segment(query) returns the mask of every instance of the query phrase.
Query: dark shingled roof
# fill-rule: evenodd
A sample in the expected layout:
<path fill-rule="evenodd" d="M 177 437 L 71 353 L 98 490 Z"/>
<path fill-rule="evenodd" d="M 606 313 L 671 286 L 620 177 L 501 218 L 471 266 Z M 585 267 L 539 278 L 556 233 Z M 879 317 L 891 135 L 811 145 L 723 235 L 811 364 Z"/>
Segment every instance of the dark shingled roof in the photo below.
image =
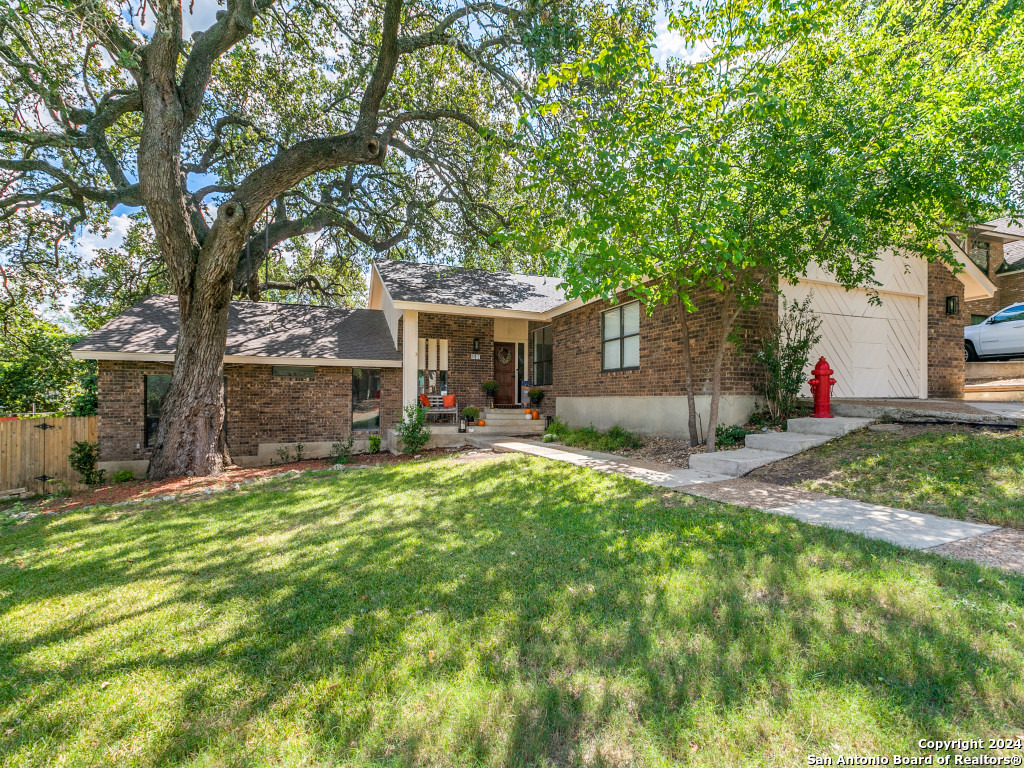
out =
<path fill-rule="evenodd" d="M 1012 219 L 1011 217 L 1003 217 L 985 223 L 987 227 L 992 227 L 998 234 L 1018 237 L 1022 240 L 1004 242 L 1003 247 L 1004 262 L 996 273 L 1024 270 L 1024 221 Z"/>
<path fill-rule="evenodd" d="M 564 304 L 567 300 L 560 288 L 561 278 L 506 273 L 396 260 L 381 260 L 374 263 L 392 300 L 433 304 L 542 313 Z"/>
<path fill-rule="evenodd" d="M 401 361 L 382 311 L 244 301 L 230 303 L 226 355 L 277 358 Z M 145 354 L 174 354 L 178 329 L 177 301 L 175 296 L 158 295 L 145 298 L 77 344 L 72 350 L 87 358 L 91 352 Z"/>

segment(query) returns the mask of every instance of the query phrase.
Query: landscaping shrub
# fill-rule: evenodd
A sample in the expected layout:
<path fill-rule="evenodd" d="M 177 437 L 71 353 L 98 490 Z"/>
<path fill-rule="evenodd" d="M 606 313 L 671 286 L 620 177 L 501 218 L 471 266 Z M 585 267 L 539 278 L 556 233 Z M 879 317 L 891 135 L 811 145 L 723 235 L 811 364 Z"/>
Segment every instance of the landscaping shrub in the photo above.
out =
<path fill-rule="evenodd" d="M 89 485 L 96 485 L 103 482 L 105 471 L 96 469 L 99 455 L 99 448 L 98 443 L 91 443 L 84 441 L 75 441 L 68 457 L 69 464 L 81 477 L 82 483 Z"/>
<path fill-rule="evenodd" d="M 743 444 L 748 433 L 742 426 L 736 425 L 723 425 L 719 424 L 716 429 L 716 446 L 725 446 Z"/>
<path fill-rule="evenodd" d="M 462 414 L 467 420 L 472 421 L 477 421 L 479 414 L 479 409 L 474 406 L 467 406 L 462 410 Z"/>
<path fill-rule="evenodd" d="M 409 453 L 414 452 L 422 448 L 430 441 L 430 430 L 426 423 L 427 410 L 417 405 L 409 405 L 404 408 L 404 419 L 396 425 L 396 432 L 405 452 Z"/>
<path fill-rule="evenodd" d="M 539 406 L 545 395 L 545 390 L 535 387 L 528 390 L 528 398 L 534 406 Z"/>
<path fill-rule="evenodd" d="M 346 464 L 352 461 L 354 439 L 351 435 L 344 441 L 337 441 L 332 446 L 331 458 L 334 464 Z"/>
<path fill-rule="evenodd" d="M 819 330 L 822 320 L 811 310 L 811 295 L 802 302 L 790 301 L 782 297 L 782 316 L 763 332 L 760 347 L 755 354 L 755 360 L 760 364 L 761 375 L 756 385 L 758 394 L 765 399 L 767 411 L 775 425 L 798 414 L 798 396 L 807 372 L 811 347 L 820 340 Z"/>
<path fill-rule="evenodd" d="M 640 437 L 618 426 L 614 426 L 606 432 L 601 432 L 591 425 L 583 428 L 572 428 L 556 417 L 547 428 L 545 436 L 550 435 L 556 440 L 564 445 L 599 451 L 608 451 L 612 452 L 628 448 L 639 448 L 644 443 Z"/>
<path fill-rule="evenodd" d="M 135 478 L 131 469 L 120 469 L 111 476 L 111 481 L 115 483 L 126 483 L 131 481 Z"/>
<path fill-rule="evenodd" d="M 371 453 L 375 453 L 380 452 L 382 443 L 382 437 L 378 434 L 371 434 L 369 437 L 369 448 Z"/>

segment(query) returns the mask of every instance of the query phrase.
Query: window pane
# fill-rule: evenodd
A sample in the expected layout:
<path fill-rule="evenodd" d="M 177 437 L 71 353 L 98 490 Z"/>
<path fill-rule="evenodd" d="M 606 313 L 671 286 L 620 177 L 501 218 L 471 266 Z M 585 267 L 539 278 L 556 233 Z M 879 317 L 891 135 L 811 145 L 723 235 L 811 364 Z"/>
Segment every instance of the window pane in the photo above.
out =
<path fill-rule="evenodd" d="M 272 367 L 272 376 L 277 377 L 313 379 L 315 375 L 315 368 L 311 366 L 290 366 L 276 365 Z"/>
<path fill-rule="evenodd" d="M 379 428 L 380 396 L 380 369 L 369 369 L 353 368 L 352 426 L 353 430 L 370 430 Z"/>
<path fill-rule="evenodd" d="M 553 330 L 552 326 L 546 326 L 542 331 L 542 339 L 544 344 L 550 348 L 553 344 Z"/>
<path fill-rule="evenodd" d="M 607 370 L 620 368 L 620 341 L 616 339 L 608 342 L 604 342 L 603 368 Z"/>
<path fill-rule="evenodd" d="M 639 335 L 625 338 L 622 343 L 623 347 L 622 354 L 622 368 L 639 367 Z"/>
<path fill-rule="evenodd" d="M 617 308 L 605 312 L 603 316 L 604 318 L 604 334 L 603 338 L 606 340 L 620 337 L 620 310 Z"/>
<path fill-rule="evenodd" d="M 627 305 L 622 308 L 622 336 L 639 333 L 640 311 L 640 307 L 639 302 L 634 302 Z"/>
<path fill-rule="evenodd" d="M 162 406 L 162 402 L 166 395 L 171 379 L 170 375 L 147 375 L 145 379 L 144 428 L 144 440 L 147 447 L 154 445 L 157 434 Z"/>

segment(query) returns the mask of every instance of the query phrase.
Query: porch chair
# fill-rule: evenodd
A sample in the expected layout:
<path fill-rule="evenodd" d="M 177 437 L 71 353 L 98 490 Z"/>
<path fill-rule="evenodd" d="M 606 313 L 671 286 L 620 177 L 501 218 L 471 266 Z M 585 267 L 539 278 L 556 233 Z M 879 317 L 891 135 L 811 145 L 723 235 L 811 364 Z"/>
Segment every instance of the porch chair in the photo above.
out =
<path fill-rule="evenodd" d="M 428 408 L 427 420 L 439 421 L 450 416 L 452 424 L 457 423 L 458 419 L 458 410 L 454 395 L 443 396 L 438 394 L 420 394 L 419 399 L 422 406 Z M 444 401 L 447 398 L 450 404 L 446 405 Z"/>

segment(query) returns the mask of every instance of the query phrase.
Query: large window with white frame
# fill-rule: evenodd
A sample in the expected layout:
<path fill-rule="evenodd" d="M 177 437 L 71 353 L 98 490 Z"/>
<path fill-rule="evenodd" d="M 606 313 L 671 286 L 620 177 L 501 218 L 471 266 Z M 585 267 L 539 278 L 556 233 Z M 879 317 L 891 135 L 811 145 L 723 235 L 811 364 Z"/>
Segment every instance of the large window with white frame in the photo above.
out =
<path fill-rule="evenodd" d="M 639 368 L 640 361 L 639 348 L 640 318 L 640 302 L 632 302 L 615 307 L 602 313 L 602 371 L 626 370 Z"/>
<path fill-rule="evenodd" d="M 532 384 L 536 386 L 544 386 L 553 384 L 553 342 L 552 325 L 547 326 L 533 331 L 533 361 Z"/>

